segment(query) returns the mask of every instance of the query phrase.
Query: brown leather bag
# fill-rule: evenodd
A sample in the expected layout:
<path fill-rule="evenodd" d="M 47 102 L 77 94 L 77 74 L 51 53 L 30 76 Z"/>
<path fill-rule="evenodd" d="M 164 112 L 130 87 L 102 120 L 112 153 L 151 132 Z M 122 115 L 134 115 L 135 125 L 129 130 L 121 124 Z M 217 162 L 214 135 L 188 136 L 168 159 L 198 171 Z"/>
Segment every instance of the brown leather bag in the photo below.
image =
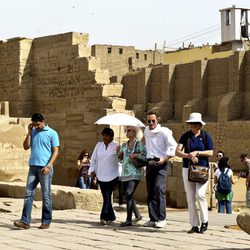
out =
<path fill-rule="evenodd" d="M 189 166 L 188 173 L 188 179 L 190 182 L 194 182 L 201 183 L 203 184 L 207 182 L 209 178 L 209 167 L 203 166 L 194 165 L 190 164 Z"/>

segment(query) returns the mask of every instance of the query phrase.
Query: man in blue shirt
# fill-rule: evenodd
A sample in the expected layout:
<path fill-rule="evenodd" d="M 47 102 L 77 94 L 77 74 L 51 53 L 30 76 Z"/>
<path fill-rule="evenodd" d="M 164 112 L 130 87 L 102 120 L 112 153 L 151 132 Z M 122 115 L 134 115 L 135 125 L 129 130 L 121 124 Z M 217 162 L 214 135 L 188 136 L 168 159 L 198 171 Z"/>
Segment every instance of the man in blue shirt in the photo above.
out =
<path fill-rule="evenodd" d="M 20 228 L 29 229 L 31 220 L 31 214 L 34 196 L 37 185 L 40 182 L 42 193 L 43 206 L 42 207 L 42 215 L 41 224 L 39 229 L 45 229 L 49 228 L 52 218 L 51 184 L 52 180 L 53 172 L 53 165 L 58 155 L 59 147 L 59 138 L 57 132 L 45 124 L 43 115 L 39 113 L 33 114 L 31 119 L 32 123 L 29 124 L 28 129 L 28 133 L 23 143 L 23 146 L 25 150 L 31 149 L 31 153 L 29 161 L 29 170 L 26 187 L 23 210 L 21 220 L 14 222 L 15 226 Z"/>

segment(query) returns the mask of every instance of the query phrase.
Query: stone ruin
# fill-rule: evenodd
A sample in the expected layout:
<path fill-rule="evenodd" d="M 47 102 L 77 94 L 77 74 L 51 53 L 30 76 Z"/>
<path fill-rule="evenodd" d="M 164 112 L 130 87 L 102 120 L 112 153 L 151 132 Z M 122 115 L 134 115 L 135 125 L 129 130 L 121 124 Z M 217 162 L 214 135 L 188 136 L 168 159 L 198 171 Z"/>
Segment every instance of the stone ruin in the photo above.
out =
<path fill-rule="evenodd" d="M 1 112 L 0 123 L 7 126 L 1 126 L 3 130 L 0 137 L 0 153 L 2 157 L 0 161 L 0 178 L 5 181 L 24 180 L 27 174 L 29 152 L 22 150 L 22 143 L 25 136 L 25 128 L 29 122 L 31 114 L 35 112 L 43 113 L 49 125 L 58 131 L 61 142 L 60 156 L 56 163 L 54 180 L 54 184 L 75 186 L 77 176 L 76 161 L 81 149 L 86 148 L 91 152 L 100 137 L 100 132 L 104 127 L 93 124 L 96 120 L 105 115 L 115 112 L 123 112 L 134 115 L 143 120 L 147 110 L 154 109 L 159 112 L 162 124 L 173 130 L 174 137 L 178 140 L 180 136 L 187 128 L 184 123 L 190 112 L 201 112 L 207 124 L 205 129 L 209 131 L 213 138 L 216 150 L 223 150 L 230 157 L 233 168 L 238 169 L 242 168 L 238 159 L 239 153 L 250 151 L 250 101 L 250 71 L 249 66 L 250 52 L 236 52 L 232 55 L 225 58 L 199 61 L 183 64 L 162 65 L 163 54 L 155 51 L 140 51 L 131 46 L 120 46 L 100 45 L 88 46 L 88 34 L 71 32 L 63 34 L 32 39 L 22 38 L 15 38 L 0 42 L 0 92 Z M 114 127 L 116 136 L 115 141 L 118 135 L 118 128 Z"/>

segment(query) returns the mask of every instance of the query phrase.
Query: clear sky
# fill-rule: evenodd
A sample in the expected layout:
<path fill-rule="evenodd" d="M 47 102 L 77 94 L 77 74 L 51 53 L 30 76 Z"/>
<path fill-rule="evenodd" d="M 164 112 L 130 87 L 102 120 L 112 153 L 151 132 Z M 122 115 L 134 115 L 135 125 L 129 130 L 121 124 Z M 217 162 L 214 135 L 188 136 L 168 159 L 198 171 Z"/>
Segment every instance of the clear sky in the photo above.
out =
<path fill-rule="evenodd" d="M 166 42 L 166 47 L 177 48 L 181 46 L 184 40 L 186 46 L 191 42 L 196 45 L 201 45 L 208 42 L 211 44 L 220 43 L 220 14 L 219 9 L 230 7 L 235 4 L 238 7 L 250 8 L 250 0 L 145 0 L 2 0 L 0 7 L 0 21 L 1 25 L 0 34 L 0 40 L 3 40 L 15 37 L 23 37 L 32 38 L 62 33 L 73 31 L 87 33 L 89 34 L 89 45 L 98 44 L 127 45 L 132 45 L 139 49 L 154 49 L 155 43 L 157 43 L 158 49 L 162 49 L 165 40 Z"/>

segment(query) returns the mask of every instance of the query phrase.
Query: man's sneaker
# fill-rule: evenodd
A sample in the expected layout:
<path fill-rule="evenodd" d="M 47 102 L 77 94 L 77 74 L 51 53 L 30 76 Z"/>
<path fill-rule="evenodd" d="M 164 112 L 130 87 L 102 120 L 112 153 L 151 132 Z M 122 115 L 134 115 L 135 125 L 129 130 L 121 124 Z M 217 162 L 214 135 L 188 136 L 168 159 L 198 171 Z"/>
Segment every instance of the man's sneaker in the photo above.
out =
<path fill-rule="evenodd" d="M 30 228 L 30 225 L 28 224 L 26 224 L 20 221 L 15 221 L 14 223 L 14 227 L 15 226 L 19 228 L 28 229 Z"/>
<path fill-rule="evenodd" d="M 166 226 L 166 220 L 160 220 L 162 221 L 155 222 L 155 226 L 154 227 L 158 228 L 162 228 Z"/>
<path fill-rule="evenodd" d="M 50 226 L 50 224 L 41 224 L 39 227 L 39 229 L 48 229 Z"/>
<path fill-rule="evenodd" d="M 155 226 L 155 222 L 153 221 L 149 221 L 147 222 L 142 226 L 147 227 L 154 227 Z"/>
<path fill-rule="evenodd" d="M 199 233 L 199 227 L 198 226 L 194 226 L 188 231 L 187 232 L 188 234 L 197 233 Z"/>

